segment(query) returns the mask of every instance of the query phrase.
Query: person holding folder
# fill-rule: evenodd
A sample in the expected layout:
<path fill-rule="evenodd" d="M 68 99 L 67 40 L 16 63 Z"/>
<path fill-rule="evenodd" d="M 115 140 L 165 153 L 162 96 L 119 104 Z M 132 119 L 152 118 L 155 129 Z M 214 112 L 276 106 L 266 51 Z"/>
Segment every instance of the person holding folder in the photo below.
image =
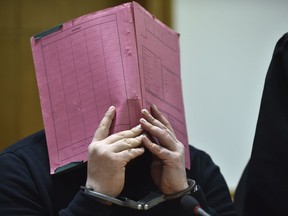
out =
<path fill-rule="evenodd" d="M 191 168 L 186 170 L 185 166 L 184 145 L 178 141 L 169 122 L 156 106 L 152 105 L 150 111 L 143 109 L 139 125 L 131 129 L 113 134 L 109 134 L 109 129 L 116 113 L 115 107 L 111 106 L 106 113 L 101 122 L 88 149 L 88 161 L 69 170 L 56 174 L 50 174 L 45 131 L 40 131 L 20 141 L 4 150 L 0 155 L 0 215 L 35 215 L 39 216 L 66 215 L 80 216 L 89 215 L 134 215 L 191 215 L 199 207 L 208 215 L 232 216 L 236 215 L 226 182 L 218 167 L 207 153 L 189 144 Z M 198 201 L 197 205 L 187 203 L 183 207 L 182 199 L 186 196 L 193 197 Z"/>

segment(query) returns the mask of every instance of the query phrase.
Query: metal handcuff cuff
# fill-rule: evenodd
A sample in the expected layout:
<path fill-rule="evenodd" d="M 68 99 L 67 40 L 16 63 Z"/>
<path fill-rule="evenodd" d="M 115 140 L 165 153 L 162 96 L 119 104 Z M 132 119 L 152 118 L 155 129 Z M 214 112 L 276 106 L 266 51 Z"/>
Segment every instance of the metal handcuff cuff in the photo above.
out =
<path fill-rule="evenodd" d="M 175 199 L 191 193 L 191 191 L 195 192 L 196 189 L 198 191 L 197 186 L 195 181 L 191 179 L 188 179 L 188 188 L 184 189 L 184 190 L 174 194 L 169 195 L 165 195 L 158 192 L 151 191 L 148 195 L 138 201 L 135 201 L 125 197 L 119 197 L 117 198 L 108 196 L 104 194 L 99 193 L 91 189 L 84 186 L 81 186 L 81 188 L 85 194 L 96 199 L 113 203 L 119 205 L 119 206 L 128 207 L 139 210 L 147 210 L 165 201 Z"/>

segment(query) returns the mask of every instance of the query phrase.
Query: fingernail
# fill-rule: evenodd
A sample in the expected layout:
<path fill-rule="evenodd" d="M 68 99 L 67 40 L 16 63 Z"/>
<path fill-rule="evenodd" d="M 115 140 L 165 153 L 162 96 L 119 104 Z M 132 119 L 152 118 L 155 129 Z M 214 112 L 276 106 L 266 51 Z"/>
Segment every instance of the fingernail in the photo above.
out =
<path fill-rule="evenodd" d="M 143 118 L 142 119 L 141 117 L 140 122 L 144 123 L 148 122 Z"/>
<path fill-rule="evenodd" d="M 114 106 L 110 106 L 108 110 L 108 111 L 112 111 L 116 108 Z"/>
<path fill-rule="evenodd" d="M 142 130 L 141 124 L 138 125 L 134 127 L 134 128 L 138 130 Z"/>
<path fill-rule="evenodd" d="M 147 109 L 142 109 L 142 113 L 148 115 L 149 113 Z"/>
<path fill-rule="evenodd" d="M 151 106 L 156 110 L 158 111 L 159 110 L 157 106 L 154 104 Z"/>
<path fill-rule="evenodd" d="M 142 134 L 140 135 L 142 139 L 146 139 L 147 138 L 147 134 Z"/>

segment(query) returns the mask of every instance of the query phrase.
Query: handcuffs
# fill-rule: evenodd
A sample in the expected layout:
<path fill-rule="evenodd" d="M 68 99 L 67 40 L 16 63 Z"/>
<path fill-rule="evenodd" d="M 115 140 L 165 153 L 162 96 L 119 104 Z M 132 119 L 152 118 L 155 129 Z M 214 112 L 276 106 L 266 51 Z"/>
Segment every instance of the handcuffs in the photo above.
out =
<path fill-rule="evenodd" d="M 190 194 L 193 189 L 193 192 L 198 191 L 197 186 L 195 181 L 191 179 L 187 179 L 189 187 L 177 193 L 168 195 L 161 194 L 160 192 L 151 191 L 148 195 L 141 199 L 137 201 L 132 200 L 126 197 L 116 197 L 118 198 L 108 196 L 97 192 L 92 189 L 88 188 L 84 186 L 81 186 L 81 188 L 85 194 L 89 196 L 98 200 L 106 201 L 117 205 L 125 207 L 129 207 L 138 210 L 147 210 L 165 201 L 179 198 L 185 195 Z"/>

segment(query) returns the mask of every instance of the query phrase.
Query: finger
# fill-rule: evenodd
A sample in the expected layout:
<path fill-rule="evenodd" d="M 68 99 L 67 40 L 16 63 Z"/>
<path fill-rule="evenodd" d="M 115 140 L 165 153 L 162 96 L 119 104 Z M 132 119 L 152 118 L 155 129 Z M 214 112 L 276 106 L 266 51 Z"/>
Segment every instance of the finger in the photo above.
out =
<path fill-rule="evenodd" d="M 168 128 L 174 133 L 174 131 L 170 123 L 167 118 L 163 115 L 155 104 L 154 103 L 151 107 L 151 112 L 152 116 L 153 116 L 157 119 Z"/>
<path fill-rule="evenodd" d="M 111 135 L 108 137 L 107 137 L 105 141 L 108 143 L 113 143 L 122 139 L 133 138 L 139 136 L 143 131 L 143 130 L 140 124 L 136 126 L 129 130 L 122 131 Z"/>
<path fill-rule="evenodd" d="M 107 111 L 104 116 L 99 125 L 94 135 L 94 138 L 92 138 L 96 141 L 99 141 L 104 139 L 109 135 L 109 131 L 113 120 L 115 116 L 116 110 L 114 106 L 111 106 Z"/>
<path fill-rule="evenodd" d="M 128 162 L 141 155 L 145 152 L 144 148 L 134 148 L 130 149 L 127 150 L 123 151 L 122 151 L 116 154 L 115 157 L 118 157 L 118 160 L 124 161 L 125 165 L 124 163 L 124 167 Z"/>
<path fill-rule="evenodd" d="M 154 125 L 159 127 L 163 127 L 164 125 L 158 120 L 151 115 L 147 109 L 142 109 L 142 111 L 141 111 L 144 118 L 149 122 Z"/>
<path fill-rule="evenodd" d="M 169 123 L 167 123 L 169 127 L 168 127 L 161 122 L 157 119 L 152 116 L 146 109 L 143 109 L 142 112 L 144 118 L 151 124 L 160 128 L 166 132 L 172 137 L 173 137 L 174 140 L 178 140 L 177 139 L 173 130 L 171 126 L 168 121 L 169 120 L 165 120 Z M 158 114 L 162 116 L 161 118 L 165 118 L 164 117 L 158 110 Z M 148 128 L 149 130 L 149 127 Z"/>
<path fill-rule="evenodd" d="M 150 123 L 165 130 L 167 130 L 168 129 L 171 136 L 173 136 L 176 140 L 175 134 L 170 124 L 166 118 L 161 114 L 159 110 L 158 109 L 157 115 L 158 113 L 157 117 L 158 117 L 162 120 L 165 120 L 166 125 L 161 122 L 158 118 L 155 118 L 145 109 L 143 109 L 142 112 L 144 118 Z"/>
<path fill-rule="evenodd" d="M 120 152 L 131 149 L 138 148 L 142 143 L 142 137 L 140 136 L 133 138 L 125 138 L 118 141 L 114 143 L 113 144 L 111 147 L 113 152 Z"/>
<path fill-rule="evenodd" d="M 154 125 L 147 121 L 143 118 L 141 118 L 140 121 L 142 128 L 154 137 L 156 137 L 161 144 L 162 145 L 171 150 L 174 150 L 175 148 L 173 143 L 177 142 L 177 140 L 176 138 L 169 129 L 165 127 L 161 128 Z"/>
<path fill-rule="evenodd" d="M 170 152 L 169 150 L 155 143 L 151 142 L 151 141 L 148 137 L 144 136 L 142 138 L 142 142 L 143 144 L 153 155 L 162 160 L 165 160 L 165 158 L 169 158 Z"/>

